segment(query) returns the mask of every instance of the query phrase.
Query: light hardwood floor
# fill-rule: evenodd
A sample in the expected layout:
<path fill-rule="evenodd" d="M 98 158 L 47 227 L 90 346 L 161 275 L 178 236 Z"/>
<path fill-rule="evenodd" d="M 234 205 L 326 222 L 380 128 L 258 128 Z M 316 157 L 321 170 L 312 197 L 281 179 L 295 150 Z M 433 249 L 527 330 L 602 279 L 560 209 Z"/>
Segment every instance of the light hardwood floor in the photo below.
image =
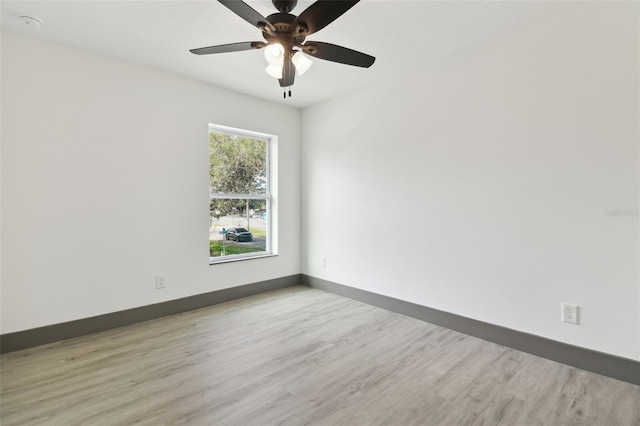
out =
<path fill-rule="evenodd" d="M 149 425 L 304 425 L 465 425 L 469 424 L 544 425 L 640 425 L 640 387 L 563 365 L 322 291 L 298 286 L 113 330 L 3 355 L 1 359 L 1 425 L 123 425 L 137 423 Z"/>

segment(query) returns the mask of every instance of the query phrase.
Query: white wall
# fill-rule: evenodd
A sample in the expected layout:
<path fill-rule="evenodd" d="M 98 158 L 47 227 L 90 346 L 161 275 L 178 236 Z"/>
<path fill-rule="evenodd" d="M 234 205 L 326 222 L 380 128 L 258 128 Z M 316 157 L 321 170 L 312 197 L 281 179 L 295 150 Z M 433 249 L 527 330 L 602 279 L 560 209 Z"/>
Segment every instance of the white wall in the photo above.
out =
<path fill-rule="evenodd" d="M 606 209 L 639 209 L 639 62 L 638 3 L 587 2 L 566 4 L 566 11 L 530 24 L 463 57 L 451 58 L 453 65 L 428 73 L 408 73 L 393 85 L 382 81 L 376 87 L 303 110 L 302 118 L 303 234 L 303 273 L 476 319 L 627 358 L 640 359 L 639 217 L 606 217 Z M 577 326 L 560 322 L 560 302 L 579 304 L 582 323 Z M 327 258 L 326 270 L 319 267 L 322 256 Z"/>
<path fill-rule="evenodd" d="M 240 95 L 141 66 L 11 33 L 2 33 L 2 334 L 91 316 L 299 273 L 300 263 L 299 111 Z M 279 168 L 279 257 L 208 266 L 208 122 L 277 135 Z M 155 274 L 166 273 L 168 289 L 155 290 Z"/>

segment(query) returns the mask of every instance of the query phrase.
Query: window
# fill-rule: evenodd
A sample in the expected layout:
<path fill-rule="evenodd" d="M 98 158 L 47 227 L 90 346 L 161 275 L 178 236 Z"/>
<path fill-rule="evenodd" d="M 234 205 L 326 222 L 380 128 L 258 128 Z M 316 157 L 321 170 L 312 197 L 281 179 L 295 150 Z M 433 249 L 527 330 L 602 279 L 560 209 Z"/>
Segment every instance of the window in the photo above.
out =
<path fill-rule="evenodd" d="M 209 128 L 210 242 L 210 263 L 262 256 L 271 254 L 272 192 L 270 175 L 271 169 L 270 153 L 273 136 L 212 125 Z"/>

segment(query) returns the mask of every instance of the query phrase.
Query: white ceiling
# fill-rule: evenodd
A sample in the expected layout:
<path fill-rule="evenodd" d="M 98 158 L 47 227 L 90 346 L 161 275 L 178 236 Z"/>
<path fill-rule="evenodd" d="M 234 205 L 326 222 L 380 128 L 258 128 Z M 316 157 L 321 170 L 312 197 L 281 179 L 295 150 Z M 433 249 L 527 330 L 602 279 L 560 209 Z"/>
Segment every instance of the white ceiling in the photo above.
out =
<path fill-rule="evenodd" d="M 476 48 L 523 25 L 533 23 L 543 15 L 554 12 L 561 2 L 487 1 L 363 0 L 341 17 L 308 39 L 338 44 L 375 56 L 378 60 L 370 69 L 364 69 L 315 59 L 312 67 L 305 75 L 296 77 L 292 98 L 284 100 L 277 81 L 263 72 L 266 64 L 261 52 L 250 51 L 204 56 L 192 55 L 188 49 L 244 41 L 257 41 L 262 39 L 260 31 L 234 14 L 215 0 L 149 1 L 129 0 L 3 1 L 0 6 L 2 28 L 30 34 L 138 63 L 253 96 L 297 107 L 305 107 L 376 82 L 401 78 L 403 70 L 429 69 L 445 62 L 456 61 Z M 270 0 L 245 0 L 264 16 L 276 12 Z M 32 15 L 43 22 L 41 28 L 25 25 L 17 18 L 21 15 Z M 293 13 L 297 15 L 314 1 L 300 0 Z"/>

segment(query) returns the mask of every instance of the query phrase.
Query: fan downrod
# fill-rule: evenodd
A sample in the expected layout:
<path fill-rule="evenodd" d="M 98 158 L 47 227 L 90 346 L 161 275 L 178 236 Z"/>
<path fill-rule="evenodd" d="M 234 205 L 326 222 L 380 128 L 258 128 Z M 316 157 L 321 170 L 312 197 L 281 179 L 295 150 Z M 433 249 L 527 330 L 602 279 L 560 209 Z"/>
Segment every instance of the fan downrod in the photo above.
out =
<path fill-rule="evenodd" d="M 273 5 L 277 8 L 276 9 L 282 13 L 289 13 L 294 9 L 297 4 L 297 0 L 272 0 Z"/>

